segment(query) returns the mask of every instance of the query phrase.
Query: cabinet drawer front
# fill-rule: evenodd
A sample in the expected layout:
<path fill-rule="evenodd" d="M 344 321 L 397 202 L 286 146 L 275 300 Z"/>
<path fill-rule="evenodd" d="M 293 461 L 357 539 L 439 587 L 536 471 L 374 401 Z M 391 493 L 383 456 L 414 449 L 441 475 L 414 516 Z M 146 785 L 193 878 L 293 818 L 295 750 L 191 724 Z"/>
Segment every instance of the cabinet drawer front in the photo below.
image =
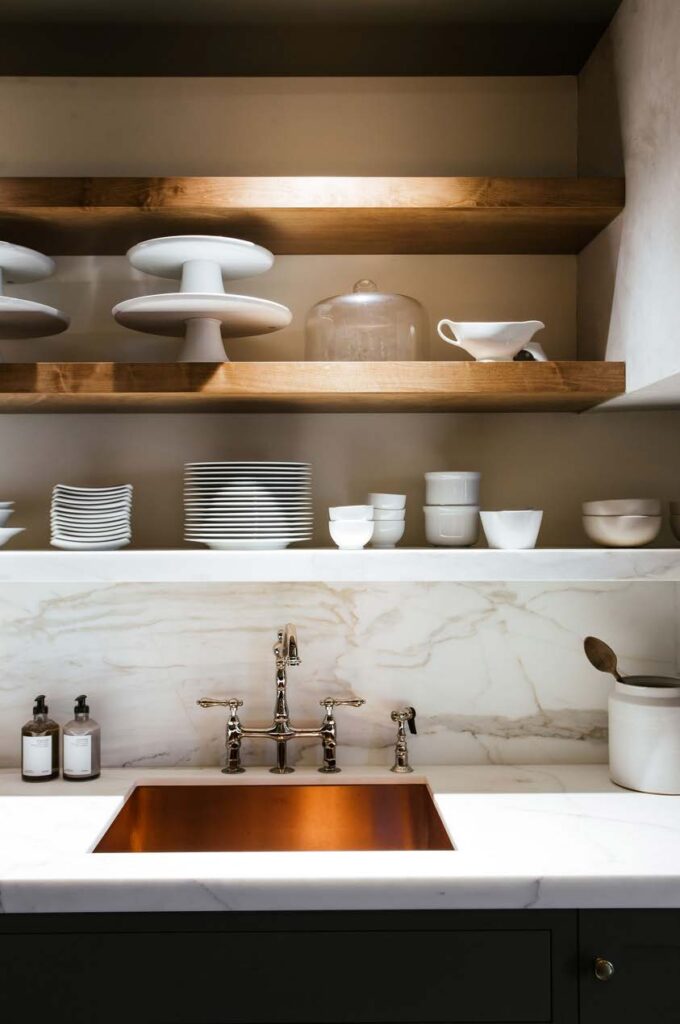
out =
<path fill-rule="evenodd" d="M 580 917 L 581 1005 L 581 1024 L 621 1024 L 626 1021 L 647 1021 L 654 1024 L 677 1024 L 680 1020 L 680 913 L 676 910 L 609 910 L 581 912 Z M 597 981 L 593 964 L 596 957 L 603 957 L 614 965 L 614 973 L 608 981 Z"/>
<path fill-rule="evenodd" d="M 564 1019 L 552 1014 L 551 930 L 537 929 L 495 930 L 333 930 L 234 932 L 171 931 L 166 933 L 106 932 L 0 935 L 0 992 L 19 1019 L 28 1022 L 26 1001 L 37 966 L 42 983 L 36 1020 L 44 1020 L 68 1007 L 70 1024 L 274 1024 L 424 1024 L 541 1024 Z"/>

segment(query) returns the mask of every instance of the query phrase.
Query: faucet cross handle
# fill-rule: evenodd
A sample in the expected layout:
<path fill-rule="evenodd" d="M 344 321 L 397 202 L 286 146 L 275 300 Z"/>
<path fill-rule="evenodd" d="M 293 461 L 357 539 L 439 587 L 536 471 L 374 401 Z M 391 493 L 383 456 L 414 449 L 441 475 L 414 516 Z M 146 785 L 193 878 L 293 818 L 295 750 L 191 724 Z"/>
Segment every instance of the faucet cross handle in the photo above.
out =
<path fill-rule="evenodd" d="M 326 708 L 327 713 L 330 713 L 334 707 L 341 706 L 345 706 L 360 707 L 366 703 L 365 699 L 338 699 L 329 697 L 320 701 L 320 705 Z"/>
<path fill-rule="evenodd" d="M 340 699 L 328 697 L 320 701 L 320 705 L 325 708 L 326 712 L 320 729 L 323 751 L 323 764 L 319 771 L 326 774 L 335 774 L 341 770 L 337 765 L 336 757 L 337 743 L 337 722 L 333 713 L 335 707 L 342 706 L 360 707 L 367 702 L 361 698 Z"/>
<path fill-rule="evenodd" d="M 226 725 L 226 736 L 225 740 L 227 753 L 227 762 L 222 771 L 227 774 L 239 774 L 245 771 L 241 764 L 241 742 L 243 734 L 243 729 L 237 713 L 238 708 L 243 706 L 243 700 L 238 698 L 216 699 L 211 698 L 197 699 L 197 705 L 203 708 L 210 708 L 216 706 L 229 708 L 229 715 Z"/>
<path fill-rule="evenodd" d="M 229 707 L 231 714 L 235 714 L 236 710 L 243 706 L 243 700 L 235 698 L 223 699 L 213 699 L 208 698 L 196 700 L 197 705 L 203 708 L 209 708 L 214 706 Z"/>

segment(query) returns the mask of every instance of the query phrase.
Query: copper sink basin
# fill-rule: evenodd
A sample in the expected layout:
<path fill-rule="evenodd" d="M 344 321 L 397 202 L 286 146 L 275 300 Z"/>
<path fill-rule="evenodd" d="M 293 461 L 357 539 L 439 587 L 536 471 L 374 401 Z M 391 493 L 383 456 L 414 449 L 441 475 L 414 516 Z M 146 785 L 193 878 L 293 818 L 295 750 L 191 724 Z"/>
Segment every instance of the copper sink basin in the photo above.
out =
<path fill-rule="evenodd" d="M 258 785 L 141 785 L 135 788 L 93 852 L 98 853 L 221 851 L 340 851 L 363 850 L 452 850 L 452 845 L 426 785 L 417 783 L 387 784 Z"/>

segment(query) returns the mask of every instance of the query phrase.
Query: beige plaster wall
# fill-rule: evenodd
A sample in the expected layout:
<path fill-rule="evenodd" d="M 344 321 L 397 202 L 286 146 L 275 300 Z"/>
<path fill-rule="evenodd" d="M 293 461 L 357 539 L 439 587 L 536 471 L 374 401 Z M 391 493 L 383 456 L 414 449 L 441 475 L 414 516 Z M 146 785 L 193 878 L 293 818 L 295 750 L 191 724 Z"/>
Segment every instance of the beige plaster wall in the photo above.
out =
<path fill-rule="evenodd" d="M 579 78 L 579 170 L 581 174 L 625 174 L 627 194 L 625 213 L 579 256 L 579 353 L 585 358 L 626 359 L 629 387 L 631 391 L 653 384 L 680 371 L 680 291 L 677 286 L 680 269 L 680 123 L 677 100 L 680 89 L 680 4 L 675 0 L 625 0 Z M 680 395 L 676 387 L 676 405 Z"/>
<path fill-rule="evenodd" d="M 0 174 L 198 175 L 269 174 L 480 175 L 573 174 L 576 167 L 576 90 L 573 78 L 133 78 L 4 78 L 0 78 Z"/>

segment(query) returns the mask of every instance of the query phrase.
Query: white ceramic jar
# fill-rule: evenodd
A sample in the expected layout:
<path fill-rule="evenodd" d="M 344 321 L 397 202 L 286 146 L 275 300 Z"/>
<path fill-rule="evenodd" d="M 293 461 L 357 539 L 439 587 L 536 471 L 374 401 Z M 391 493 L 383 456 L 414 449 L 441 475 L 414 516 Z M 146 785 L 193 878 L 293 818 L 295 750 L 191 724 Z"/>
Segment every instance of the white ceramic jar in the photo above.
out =
<path fill-rule="evenodd" d="M 426 490 L 426 506 L 432 506 L 439 505 L 454 506 L 458 505 L 479 506 L 480 483 L 481 473 L 477 472 L 449 471 L 445 472 L 425 472 Z"/>
<path fill-rule="evenodd" d="M 671 680 L 666 680 L 665 685 L 632 685 L 628 682 L 615 684 L 615 689 L 609 699 L 609 762 L 612 781 L 628 789 L 657 794 L 680 794 L 680 680 L 675 686 Z M 658 679 L 659 684 L 664 684 L 664 679 Z M 655 678 L 647 677 L 652 684 Z"/>
<path fill-rule="evenodd" d="M 450 506 L 436 505 L 434 506 L 424 506 L 426 540 L 431 544 L 436 546 L 457 547 L 468 547 L 477 543 L 479 526 L 479 506 Z"/>

